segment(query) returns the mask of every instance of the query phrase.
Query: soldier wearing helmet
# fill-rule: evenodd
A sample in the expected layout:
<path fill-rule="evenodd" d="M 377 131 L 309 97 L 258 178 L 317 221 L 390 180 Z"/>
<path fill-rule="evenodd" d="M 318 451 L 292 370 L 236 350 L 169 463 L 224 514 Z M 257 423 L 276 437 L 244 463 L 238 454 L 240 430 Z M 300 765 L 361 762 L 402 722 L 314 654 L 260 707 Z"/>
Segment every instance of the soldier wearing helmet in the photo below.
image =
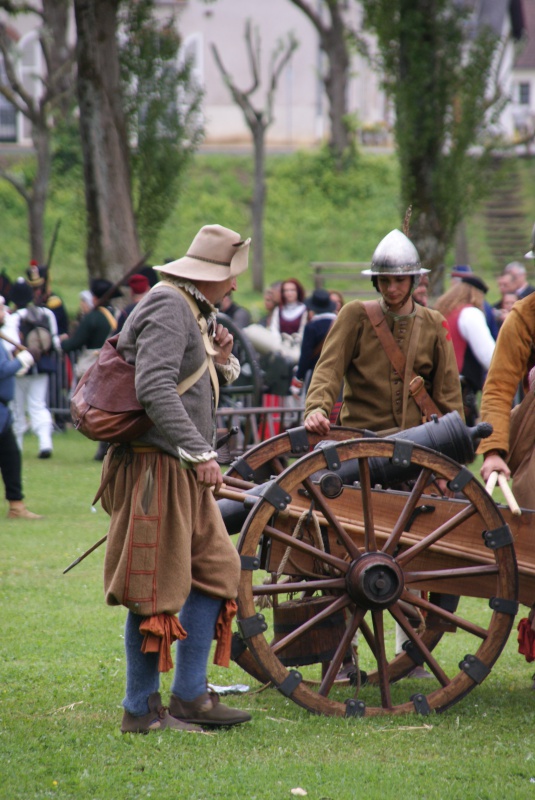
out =
<path fill-rule="evenodd" d="M 373 255 L 370 268 L 361 273 L 370 277 L 381 298 L 377 301 L 363 302 L 356 300 L 344 305 L 330 331 L 313 375 L 306 400 L 305 428 L 320 434 L 328 434 L 331 422 L 339 420 L 340 424 L 385 433 L 391 433 L 421 424 L 422 412 L 415 396 L 421 389 L 425 390 L 441 414 L 456 410 L 463 417 L 460 381 L 451 339 L 445 320 L 438 312 L 415 303 L 411 294 L 419 281 L 429 270 L 422 268 L 417 250 L 407 236 L 398 230 L 392 230 L 378 245 Z M 405 358 L 405 375 L 396 372 L 375 329 L 379 325 L 386 325 Z M 343 398 L 339 413 L 334 417 L 335 402 L 343 382 Z M 369 315 L 372 305 L 376 322 L 372 322 Z M 419 379 L 415 382 L 412 378 L 413 373 Z"/>

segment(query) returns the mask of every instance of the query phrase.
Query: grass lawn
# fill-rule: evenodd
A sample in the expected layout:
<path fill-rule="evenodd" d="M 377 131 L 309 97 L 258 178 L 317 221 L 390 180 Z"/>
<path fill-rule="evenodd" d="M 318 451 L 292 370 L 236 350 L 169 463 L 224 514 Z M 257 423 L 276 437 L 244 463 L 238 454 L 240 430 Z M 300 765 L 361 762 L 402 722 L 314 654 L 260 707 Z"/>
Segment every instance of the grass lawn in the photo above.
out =
<path fill-rule="evenodd" d="M 102 588 L 103 546 L 65 576 L 62 569 L 107 532 L 107 518 L 101 508 L 91 511 L 91 500 L 99 483 L 100 464 L 91 460 L 97 446 L 71 430 L 54 438 L 54 457 L 49 461 L 38 461 L 35 437 L 25 439 L 24 478 L 27 505 L 46 517 L 41 522 L 7 521 L 3 510 L 0 525 L 2 626 L 0 732 L 0 798 L 7 800 L 55 797 L 62 800 L 129 800 L 133 798 L 159 798 L 276 800 L 293 797 L 291 789 L 302 788 L 311 800 L 391 799 L 402 800 L 517 798 L 535 798 L 535 758 L 532 729 L 535 694 L 530 688 L 533 669 L 516 652 L 515 630 L 491 674 L 483 684 L 443 715 L 350 719 L 314 717 L 272 689 L 264 690 L 235 664 L 228 670 L 211 667 L 208 678 L 216 684 L 248 683 L 252 692 L 229 701 L 252 712 L 251 724 L 207 735 L 166 732 L 146 736 L 120 735 L 125 665 L 123 649 L 124 609 L 105 607 Z M 481 609 L 481 621 L 489 611 L 486 601 L 473 600 Z M 162 695 L 167 698 L 171 677 L 162 677 Z"/>

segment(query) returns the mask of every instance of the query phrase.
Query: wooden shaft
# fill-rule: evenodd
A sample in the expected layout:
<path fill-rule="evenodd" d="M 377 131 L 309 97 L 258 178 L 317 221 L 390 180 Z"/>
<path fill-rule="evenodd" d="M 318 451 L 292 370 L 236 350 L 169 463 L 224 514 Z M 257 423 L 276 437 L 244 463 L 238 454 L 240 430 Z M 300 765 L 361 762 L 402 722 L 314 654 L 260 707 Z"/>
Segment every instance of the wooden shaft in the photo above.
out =
<path fill-rule="evenodd" d="M 503 473 L 499 473 L 498 478 L 498 483 L 502 491 L 506 501 L 513 515 L 518 516 L 522 513 L 520 508 L 509 486 L 506 478 Z"/>
<path fill-rule="evenodd" d="M 28 348 L 21 344 L 16 342 L 3 333 L 1 331 L 0 333 L 0 338 L 12 345 L 17 350 L 27 350 Z"/>
<path fill-rule="evenodd" d="M 492 495 L 493 492 L 498 480 L 498 472 L 493 470 L 489 476 L 485 487 L 488 494 Z"/>

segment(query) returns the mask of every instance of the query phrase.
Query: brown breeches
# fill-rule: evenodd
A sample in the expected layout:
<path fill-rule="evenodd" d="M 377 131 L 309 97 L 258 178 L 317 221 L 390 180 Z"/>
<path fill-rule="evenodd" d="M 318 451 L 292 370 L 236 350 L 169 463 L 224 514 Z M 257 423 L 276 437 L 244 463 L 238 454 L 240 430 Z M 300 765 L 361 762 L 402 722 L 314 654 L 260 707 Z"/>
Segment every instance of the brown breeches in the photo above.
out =
<path fill-rule="evenodd" d="M 224 525 L 220 512 L 212 492 L 198 484 L 194 470 L 182 468 L 178 460 L 162 452 L 126 453 L 102 494 L 102 505 L 111 518 L 104 567 L 104 583 L 106 602 L 111 605 L 122 604 L 137 614 L 148 616 L 161 613 L 175 614 L 180 610 L 192 587 L 210 595 L 227 599 L 236 598 L 240 574 L 240 559 Z M 110 469 L 115 470 L 117 456 L 111 447 L 103 466 L 103 481 Z"/>

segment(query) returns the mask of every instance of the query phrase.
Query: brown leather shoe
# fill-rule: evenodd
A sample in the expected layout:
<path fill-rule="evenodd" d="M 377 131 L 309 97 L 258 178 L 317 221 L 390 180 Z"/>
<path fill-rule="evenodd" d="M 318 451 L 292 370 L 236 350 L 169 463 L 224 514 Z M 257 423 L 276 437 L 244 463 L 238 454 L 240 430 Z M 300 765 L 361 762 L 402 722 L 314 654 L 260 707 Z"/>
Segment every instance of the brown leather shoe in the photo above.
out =
<path fill-rule="evenodd" d="M 8 512 L 7 517 L 11 519 L 30 519 L 34 520 L 43 519 L 43 515 L 38 515 L 32 512 L 27 509 L 22 501 L 9 501 L 10 508 Z"/>
<path fill-rule="evenodd" d="M 149 696 L 148 701 L 149 713 L 142 716 L 134 716 L 125 710 L 123 717 L 121 728 L 121 733 L 141 733 L 146 734 L 152 731 L 160 731 L 166 729 L 195 732 L 200 732 L 201 728 L 195 725 L 176 719 L 169 714 L 167 709 L 162 704 L 159 692 L 155 692 Z"/>
<path fill-rule="evenodd" d="M 213 692 L 207 692 L 190 702 L 184 701 L 172 694 L 170 699 L 169 712 L 172 717 L 187 723 L 195 723 L 204 726 L 222 727 L 240 724 L 251 720 L 251 716 L 247 712 L 231 708 L 221 703 L 219 696 Z"/>

